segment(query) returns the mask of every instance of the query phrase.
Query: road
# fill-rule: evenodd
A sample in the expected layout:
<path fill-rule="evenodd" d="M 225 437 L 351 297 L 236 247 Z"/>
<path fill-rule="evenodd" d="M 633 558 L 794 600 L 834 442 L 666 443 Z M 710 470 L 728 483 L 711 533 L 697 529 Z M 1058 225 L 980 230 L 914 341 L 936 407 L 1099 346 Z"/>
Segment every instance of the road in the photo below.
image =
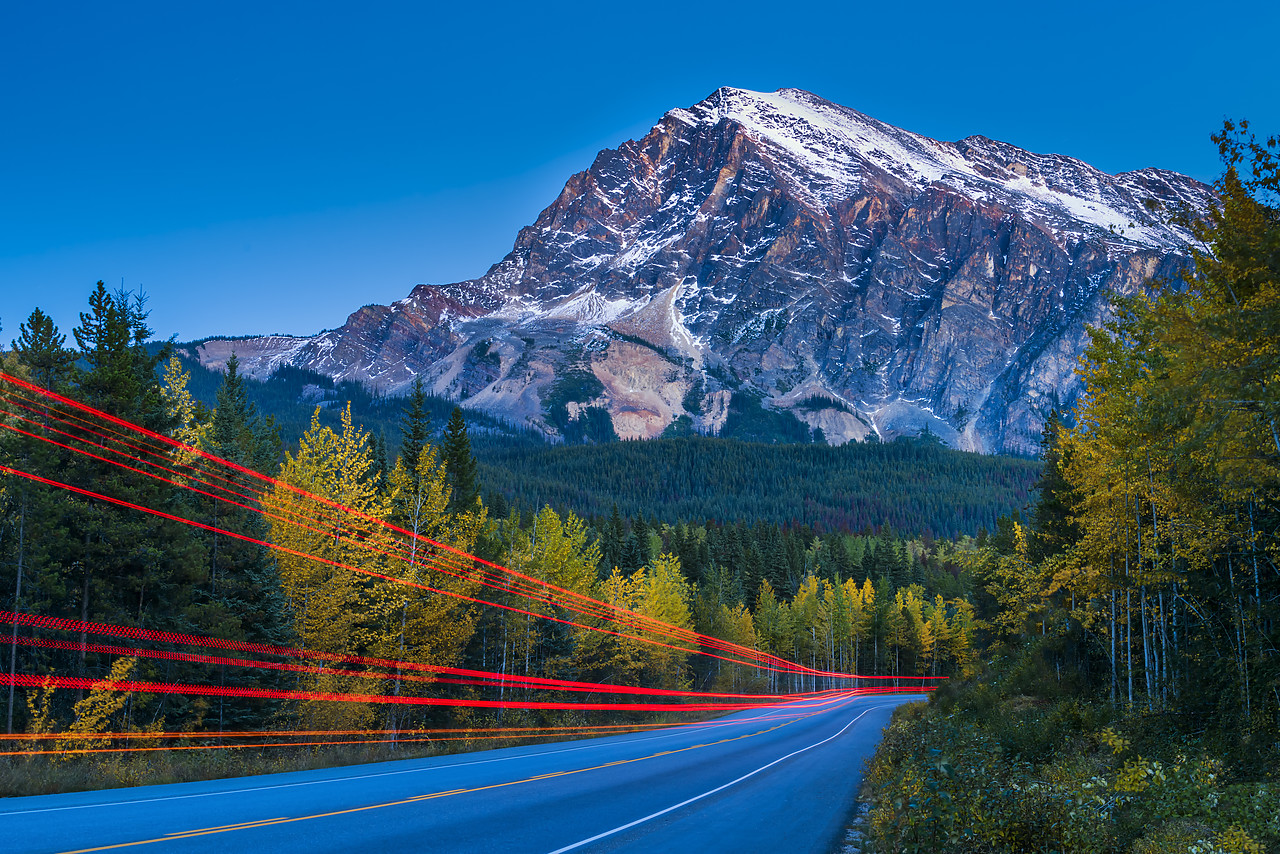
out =
<path fill-rule="evenodd" d="M 843 697 L 820 705 L 802 702 L 760 708 L 705 723 L 617 736 L 341 768 L 174 785 L 0 800 L 0 852 L 138 851 L 269 852 L 369 851 L 508 852 L 775 852 L 828 854 L 835 846 L 859 786 L 863 761 L 873 750 L 895 705 L 924 698 L 920 694 Z"/>

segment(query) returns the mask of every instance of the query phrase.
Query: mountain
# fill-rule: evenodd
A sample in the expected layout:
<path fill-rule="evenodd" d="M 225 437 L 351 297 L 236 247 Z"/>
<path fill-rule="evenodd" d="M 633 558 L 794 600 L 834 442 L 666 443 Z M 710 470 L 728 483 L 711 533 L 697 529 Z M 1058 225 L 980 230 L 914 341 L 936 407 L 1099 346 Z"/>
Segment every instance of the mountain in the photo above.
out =
<path fill-rule="evenodd" d="M 1069 156 L 1036 154 L 977 135 L 951 144 L 910 133 L 797 89 L 766 93 L 723 88 L 689 109 L 672 109 L 643 138 L 600 153 L 518 237 L 511 252 L 479 279 L 439 286 L 422 284 L 392 306 L 365 305 L 340 328 L 307 338 L 213 339 L 192 346 L 202 363 L 218 368 L 235 349 L 247 374 L 262 377 L 287 364 L 396 393 L 420 374 L 432 391 L 555 437 L 594 423 L 629 439 L 681 432 L 718 433 L 735 411 L 772 410 L 818 430 L 832 443 L 929 431 L 954 447 L 989 452 L 1033 453 L 1048 409 L 1070 406 L 1082 389 L 1074 371 L 1090 327 L 1106 319 L 1113 294 L 1132 294 L 1183 269 L 1192 235 L 1176 218 L 1203 216 L 1214 202 L 1210 187 L 1177 173 L 1151 168 L 1111 176 Z"/>

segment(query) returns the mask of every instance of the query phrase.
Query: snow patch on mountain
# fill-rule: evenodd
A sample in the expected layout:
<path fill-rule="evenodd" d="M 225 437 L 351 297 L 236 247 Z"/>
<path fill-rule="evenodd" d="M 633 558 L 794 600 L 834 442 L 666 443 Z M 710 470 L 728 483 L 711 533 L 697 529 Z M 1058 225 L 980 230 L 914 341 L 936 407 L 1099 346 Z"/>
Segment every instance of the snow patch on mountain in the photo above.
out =
<path fill-rule="evenodd" d="M 263 378 L 282 365 L 298 365 L 396 393 L 420 375 L 434 392 L 556 436 L 544 403 L 553 392 L 571 418 L 604 407 L 620 436 L 658 436 L 676 420 L 713 432 L 728 423 L 729 402 L 740 392 L 795 417 L 835 442 L 928 430 L 953 445 L 979 450 L 1033 451 L 1045 410 L 1070 404 L 1081 391 L 1074 368 L 1089 327 L 1106 321 L 1112 294 L 1133 294 L 1182 269 L 1193 235 L 1173 219 L 1184 211 L 1194 219 L 1215 204 L 1210 188 L 1176 173 L 1148 168 L 1112 177 L 1072 157 L 1038 154 L 980 136 L 940 143 L 799 90 L 763 93 L 725 87 L 695 106 L 670 111 L 645 137 L 599 153 L 591 167 L 570 177 L 557 198 L 517 235 L 512 251 L 477 280 L 419 287 L 390 306 L 364 306 L 342 328 L 308 338 L 270 338 L 202 344 L 201 360 L 222 365 L 234 346 L 247 374 Z M 578 381 L 589 371 L 606 390 Z"/>
<path fill-rule="evenodd" d="M 1162 184 L 1177 173 L 1147 169 L 1115 178 L 1076 159 L 1057 155 L 1035 155 L 983 137 L 971 137 L 958 143 L 941 142 L 894 127 L 801 90 L 785 89 L 770 93 L 724 88 L 691 109 L 668 112 L 668 117 L 693 126 L 729 120 L 740 124 L 748 133 L 780 154 L 779 163 L 787 166 L 791 183 L 816 203 L 827 205 L 849 198 L 864 187 L 867 165 L 877 167 L 921 190 L 934 183 L 970 196 L 1008 205 L 1074 237 L 1084 236 L 1083 224 L 1115 236 L 1116 244 L 1166 248 L 1184 247 L 1194 239 L 1185 228 L 1167 222 L 1178 210 L 1150 211 L 1142 203 L 1153 183 Z M 1199 207 L 1205 199 L 1175 192 L 1166 200 Z"/>

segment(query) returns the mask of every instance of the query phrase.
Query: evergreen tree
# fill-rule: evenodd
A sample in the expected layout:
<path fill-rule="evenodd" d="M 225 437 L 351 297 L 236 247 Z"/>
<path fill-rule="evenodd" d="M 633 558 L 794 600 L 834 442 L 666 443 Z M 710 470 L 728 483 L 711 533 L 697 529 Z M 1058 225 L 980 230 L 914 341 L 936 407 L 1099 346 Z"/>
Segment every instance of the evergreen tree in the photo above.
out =
<path fill-rule="evenodd" d="M 168 345 L 153 353 L 145 346 L 153 331 L 147 326 L 146 298 L 141 294 L 132 294 L 122 290 L 113 294 L 107 291 L 103 282 L 99 281 L 90 297 L 90 311 L 80 313 L 80 325 L 72 330 L 89 370 L 80 377 L 80 394 L 95 407 L 153 429 L 165 429 L 167 416 L 156 375 L 157 369 L 169 356 Z"/>
<path fill-rule="evenodd" d="M 372 439 L 374 463 L 370 475 L 376 487 L 382 490 L 385 486 L 389 472 L 387 447 L 384 435 L 380 432 L 373 435 Z"/>
<path fill-rule="evenodd" d="M 1046 421 L 1042 434 L 1041 457 L 1043 464 L 1042 474 L 1035 487 L 1037 496 L 1032 512 L 1032 525 L 1035 536 L 1029 545 L 1031 558 L 1038 561 L 1063 551 L 1079 538 L 1079 530 L 1070 517 L 1077 501 L 1064 474 L 1070 461 L 1064 457 L 1064 428 L 1059 414 L 1055 409 Z"/>
<path fill-rule="evenodd" d="M 650 537 L 651 529 L 641 513 L 632 520 L 629 540 L 627 548 L 630 555 L 628 562 L 628 569 L 634 570 L 649 563 L 651 558 Z"/>
<path fill-rule="evenodd" d="M 195 602 L 206 564 L 203 542 L 193 530 L 179 522 L 108 504 L 60 495 L 40 547 L 47 552 L 32 569 L 48 584 L 54 612 L 86 620 L 167 629 L 189 630 L 188 610 Z M 148 349 L 145 299 L 124 292 L 108 294 L 100 281 L 74 334 L 89 370 L 69 376 L 90 405 L 166 434 L 176 425 L 160 388 L 156 368 L 165 354 Z M 140 506 L 185 512 L 190 500 L 176 487 L 161 480 L 137 477 L 105 462 L 83 455 L 59 452 L 41 464 L 44 474 Z M 198 724 L 208 705 L 201 699 L 175 697 L 138 697 L 128 706 L 130 716 L 163 715 L 177 727 Z M 47 665 L 74 675 L 98 676 L 107 672 L 110 658 L 85 650 L 46 658 Z M 140 662 L 135 676 L 144 680 L 161 675 L 180 681 L 195 677 L 195 665 Z M 29 352 L 41 350 L 55 358 L 43 365 L 57 369 L 58 354 L 34 344 L 41 339 L 52 346 L 59 338 L 49 325 L 37 324 L 44 332 L 27 337 Z M 182 463 L 176 454 L 169 464 Z"/>
<path fill-rule="evenodd" d="M 223 638 L 290 646 L 295 636 L 273 556 L 264 545 L 212 532 L 209 537 L 209 563 L 208 582 L 187 612 L 191 620 L 202 632 Z M 261 417 L 248 397 L 237 356 L 232 352 L 216 397 L 216 407 L 201 440 L 207 451 L 237 465 L 264 473 L 276 467 L 280 452 L 280 442 L 271 419 Z M 213 711 L 219 729 L 245 729 L 263 725 L 279 709 L 279 702 L 219 698 Z M 266 521 L 253 510 L 211 500 L 207 505 L 213 527 L 258 540 L 267 540 L 270 530 Z M 237 684 L 278 689 L 285 683 L 278 673 L 253 671 L 237 677 Z"/>
<path fill-rule="evenodd" d="M 443 460 L 448 474 L 451 491 L 450 508 L 457 513 L 470 509 L 475 502 L 479 492 L 476 461 L 472 453 L 465 420 L 460 407 L 455 407 L 445 430 L 441 445 Z"/>
<path fill-rule="evenodd" d="M 12 342 L 12 349 L 18 356 L 20 362 L 28 367 L 33 381 L 47 389 L 56 390 L 63 388 L 72 373 L 75 355 L 65 347 L 66 337 L 60 334 L 53 320 L 36 307 L 25 323 L 21 324 L 19 337 Z"/>
<path fill-rule="evenodd" d="M 616 502 L 612 505 L 612 512 L 600 539 L 602 556 L 601 565 L 601 577 L 607 576 L 612 567 L 624 567 L 623 554 L 626 544 L 627 534 L 625 524 L 619 512 L 618 506 Z"/>
<path fill-rule="evenodd" d="M 633 528 L 625 540 L 617 566 L 625 572 L 632 572 L 638 569 L 646 563 L 646 549 L 642 544 L 637 531 Z"/>
<path fill-rule="evenodd" d="M 426 397 L 421 377 L 415 376 L 414 383 L 401 419 L 401 456 L 404 460 L 405 468 L 412 478 L 418 469 L 418 455 L 429 439 L 429 414 L 426 407 Z"/>

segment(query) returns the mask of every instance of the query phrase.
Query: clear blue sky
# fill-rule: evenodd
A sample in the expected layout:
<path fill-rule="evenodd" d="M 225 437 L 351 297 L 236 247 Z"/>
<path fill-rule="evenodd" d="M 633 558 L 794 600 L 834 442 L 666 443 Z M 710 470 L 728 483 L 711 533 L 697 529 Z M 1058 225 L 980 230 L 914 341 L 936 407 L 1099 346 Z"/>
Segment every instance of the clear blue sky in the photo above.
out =
<path fill-rule="evenodd" d="M 1248 117 L 1261 134 L 1280 133 L 1280 13 L 1272 0 L 975 4 L 918 2 L 596 4 L 167 2 L 159 3 L 6 3 L 0 17 L 0 335 L 5 347 L 34 306 L 44 308 L 68 335 L 95 281 L 147 292 L 159 337 L 276 332 L 310 333 L 339 325 L 361 304 L 399 299 L 416 283 L 454 281 L 479 275 L 508 251 L 516 235 L 600 149 L 643 134 L 669 108 L 693 104 L 722 84 L 758 90 L 800 87 L 910 130 L 948 141 L 979 133 L 1037 151 L 1071 154 L 1110 172 L 1160 165 L 1211 181 L 1219 169 L 1208 135 L 1227 117 Z"/>

